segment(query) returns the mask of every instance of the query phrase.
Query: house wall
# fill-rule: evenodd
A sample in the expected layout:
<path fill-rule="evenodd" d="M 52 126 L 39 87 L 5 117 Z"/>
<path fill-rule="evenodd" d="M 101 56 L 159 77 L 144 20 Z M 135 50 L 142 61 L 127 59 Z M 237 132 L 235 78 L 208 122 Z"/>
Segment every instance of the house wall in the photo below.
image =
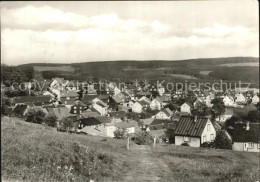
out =
<path fill-rule="evenodd" d="M 211 135 L 213 135 L 213 140 L 215 139 L 216 135 L 216 131 L 212 123 L 208 120 L 208 121 L 202 133 L 201 138 L 201 144 L 205 142 L 209 142 L 213 141 L 211 139 Z M 203 136 L 206 136 L 206 141 L 203 140 Z M 208 123 L 210 127 L 209 128 L 209 132 L 208 129 Z"/>
<path fill-rule="evenodd" d="M 256 152 L 260 152 L 260 147 L 259 143 L 253 143 L 253 148 L 250 148 L 248 143 L 238 142 L 234 142 L 234 144 L 232 146 L 232 150 L 241 151 Z"/>
<path fill-rule="evenodd" d="M 190 113 L 191 111 L 190 110 L 190 106 L 187 104 L 183 104 L 180 108 L 181 113 L 182 112 L 185 112 Z"/>
<path fill-rule="evenodd" d="M 200 147 L 200 138 L 193 137 L 189 137 L 190 141 L 189 139 L 189 142 L 186 142 L 192 147 Z M 181 145 L 182 143 L 186 143 L 184 140 L 184 136 L 175 136 L 175 145 Z"/>
<path fill-rule="evenodd" d="M 96 104 L 94 104 L 93 107 L 95 109 L 99 112 L 101 116 L 105 116 L 107 113 L 107 108 L 105 107 L 101 107 L 100 105 Z"/>
<path fill-rule="evenodd" d="M 164 112 L 160 111 L 160 112 L 156 114 L 153 118 L 162 119 L 169 119 L 171 118 L 167 116 Z"/>
<path fill-rule="evenodd" d="M 136 103 L 134 105 L 133 103 L 132 110 L 133 112 L 138 113 L 142 113 L 142 106 L 140 104 Z"/>
<path fill-rule="evenodd" d="M 161 110 L 161 105 L 155 98 L 150 104 L 150 108 L 153 110 Z"/>
<path fill-rule="evenodd" d="M 114 131 L 116 130 L 116 127 L 114 126 L 107 126 L 106 129 L 106 136 L 108 137 L 112 137 L 113 139 L 114 135 Z"/>
<path fill-rule="evenodd" d="M 257 104 L 259 101 L 259 97 L 258 96 L 254 96 L 252 99 L 252 103 L 255 104 Z"/>
<path fill-rule="evenodd" d="M 135 132 L 135 127 L 129 127 L 131 128 L 127 128 L 126 131 L 128 134 L 136 133 Z"/>

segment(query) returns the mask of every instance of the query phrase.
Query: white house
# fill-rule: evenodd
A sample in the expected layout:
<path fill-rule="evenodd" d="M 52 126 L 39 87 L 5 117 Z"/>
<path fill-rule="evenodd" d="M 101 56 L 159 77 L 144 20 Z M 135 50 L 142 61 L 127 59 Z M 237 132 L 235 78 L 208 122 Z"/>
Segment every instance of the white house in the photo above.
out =
<path fill-rule="evenodd" d="M 194 147 L 200 147 L 202 143 L 209 142 L 214 141 L 214 140 L 216 136 L 216 131 L 212 123 L 208 118 L 204 117 L 182 116 L 179 121 L 179 123 L 176 128 L 175 131 L 175 145 L 181 145 L 185 143 L 189 144 L 189 146 Z"/>
<path fill-rule="evenodd" d="M 255 94 L 252 99 L 252 104 L 257 104 L 259 101 L 259 96 L 256 94 Z"/>
<path fill-rule="evenodd" d="M 158 97 L 155 98 L 155 100 L 154 98 L 150 104 L 150 108 L 153 110 L 161 110 L 161 109 L 163 106 L 163 101 Z"/>
<path fill-rule="evenodd" d="M 256 152 L 260 152 L 260 144 L 259 137 L 260 133 L 259 132 L 260 124 L 258 123 L 249 123 L 249 122 L 245 124 L 243 123 L 237 123 L 234 128 L 232 134 L 232 143 L 233 141 L 232 149 L 238 151 Z"/>
<path fill-rule="evenodd" d="M 98 101 L 93 104 L 93 108 L 97 110 L 100 114 L 102 116 L 103 116 L 107 115 L 108 111 L 108 105 L 102 101 Z"/>
<path fill-rule="evenodd" d="M 235 104 L 235 103 L 233 98 L 227 95 L 223 98 L 224 105 L 227 106 L 234 106 Z"/>
<path fill-rule="evenodd" d="M 191 112 L 191 104 L 184 102 L 186 103 L 183 103 L 180 107 L 180 112 L 192 113 Z"/>
<path fill-rule="evenodd" d="M 214 95 L 212 94 L 207 96 L 206 95 L 205 101 L 206 105 L 211 108 L 213 105 L 212 103 L 211 103 L 214 98 Z"/>
<path fill-rule="evenodd" d="M 151 102 L 151 100 L 145 96 L 143 96 L 137 101 L 144 101 L 150 104 Z"/>
<path fill-rule="evenodd" d="M 132 106 L 132 112 L 138 113 L 142 113 L 144 108 L 147 108 L 149 104 L 143 101 L 137 101 L 139 102 L 135 102 Z"/>
<path fill-rule="evenodd" d="M 235 98 L 235 102 L 239 104 L 245 104 L 247 102 L 246 97 L 241 93 L 237 93 L 239 94 L 236 94 Z"/>
<path fill-rule="evenodd" d="M 173 112 L 168 108 L 164 108 L 166 109 L 163 109 L 156 114 L 157 115 L 152 116 L 152 118 L 161 119 L 171 119 L 171 117 L 173 114 Z"/>

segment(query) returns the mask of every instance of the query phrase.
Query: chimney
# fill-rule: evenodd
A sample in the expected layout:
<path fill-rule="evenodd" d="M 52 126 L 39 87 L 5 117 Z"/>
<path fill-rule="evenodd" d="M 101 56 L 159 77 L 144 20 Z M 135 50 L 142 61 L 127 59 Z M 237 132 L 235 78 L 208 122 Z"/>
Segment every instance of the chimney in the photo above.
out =
<path fill-rule="evenodd" d="M 246 123 L 246 130 L 249 130 L 250 128 L 248 120 Z"/>
<path fill-rule="evenodd" d="M 195 115 L 194 118 L 194 123 L 196 123 L 198 118 L 197 119 L 197 115 Z"/>

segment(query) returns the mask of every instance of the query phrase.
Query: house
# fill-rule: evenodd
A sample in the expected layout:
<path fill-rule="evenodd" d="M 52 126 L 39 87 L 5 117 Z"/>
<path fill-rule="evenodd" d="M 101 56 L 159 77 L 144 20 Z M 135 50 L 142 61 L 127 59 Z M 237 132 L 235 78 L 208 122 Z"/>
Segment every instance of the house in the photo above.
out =
<path fill-rule="evenodd" d="M 161 96 L 156 96 L 163 102 L 163 106 L 167 105 L 167 103 L 168 105 L 171 100 L 171 95 L 166 94 L 168 95 L 164 94 Z"/>
<path fill-rule="evenodd" d="M 225 112 L 225 113 L 221 115 L 221 116 L 216 118 L 216 121 L 220 122 L 224 122 L 228 119 L 232 117 L 234 114 L 234 109 L 231 107 L 226 107 Z"/>
<path fill-rule="evenodd" d="M 237 94 L 236 94 L 235 98 L 235 102 L 238 104 L 246 104 L 247 101 L 245 96 L 243 95 L 245 94 L 239 93 Z"/>
<path fill-rule="evenodd" d="M 143 131 L 148 131 L 149 129 L 150 124 L 154 121 L 154 118 L 147 118 L 145 119 L 140 119 L 140 124 L 141 122 L 140 129 Z"/>
<path fill-rule="evenodd" d="M 214 95 L 212 94 L 208 95 L 207 95 L 205 99 L 205 102 L 207 106 L 211 108 L 213 105 L 212 103 L 211 103 L 214 98 Z"/>
<path fill-rule="evenodd" d="M 63 78 L 54 78 L 50 81 L 49 86 L 49 88 L 56 90 L 63 91 L 66 86 L 69 82 L 68 80 L 64 80 Z"/>
<path fill-rule="evenodd" d="M 62 120 L 62 119 L 70 116 L 73 114 L 70 114 L 69 110 L 64 106 L 61 106 L 57 107 L 46 107 L 47 110 L 50 115 L 54 115 L 56 116 L 58 121 Z"/>
<path fill-rule="evenodd" d="M 62 94 L 61 93 L 60 99 L 61 103 L 67 106 L 71 107 L 71 106 L 76 104 L 76 100 L 80 99 L 79 98 L 79 97 L 78 93 L 70 91 Z"/>
<path fill-rule="evenodd" d="M 152 116 L 152 118 L 161 119 L 169 119 L 167 120 L 171 119 L 171 118 L 173 114 L 173 113 L 169 108 L 165 108 L 163 109 L 156 114 L 157 115 Z"/>
<path fill-rule="evenodd" d="M 89 95 L 83 94 L 83 96 L 81 100 L 83 102 L 88 105 L 92 105 L 93 104 L 93 100 L 96 98 L 98 98 L 98 95 Z"/>
<path fill-rule="evenodd" d="M 163 106 L 163 102 L 160 97 L 156 97 L 155 100 L 154 98 L 150 104 L 150 108 L 153 110 L 161 110 L 161 109 Z"/>
<path fill-rule="evenodd" d="M 110 112 L 108 115 L 109 117 L 114 118 L 118 118 L 122 119 L 126 117 L 126 112 L 122 111 L 117 111 L 113 112 Z"/>
<path fill-rule="evenodd" d="M 260 143 L 259 139 L 260 133 L 259 134 L 260 124 L 258 123 L 252 123 L 246 122 L 248 123 L 236 123 L 231 136 L 232 136 L 232 144 L 233 142 L 232 149 L 238 151 L 256 152 L 260 152 Z"/>
<path fill-rule="evenodd" d="M 97 110 L 100 114 L 102 116 L 103 116 L 107 115 L 108 109 L 108 105 L 102 101 L 100 100 L 98 101 L 93 104 L 93 108 Z"/>
<path fill-rule="evenodd" d="M 191 109 L 192 105 L 190 103 L 187 102 L 183 103 L 180 107 L 180 112 L 187 113 L 191 114 L 189 113 L 191 113 Z"/>
<path fill-rule="evenodd" d="M 84 107 L 78 104 L 71 106 L 70 113 L 73 114 L 80 114 L 84 111 Z"/>
<path fill-rule="evenodd" d="M 142 96 L 142 97 L 137 100 L 139 101 L 143 101 L 148 103 L 149 105 L 151 102 L 151 100 L 145 96 Z"/>
<path fill-rule="evenodd" d="M 234 106 L 235 104 L 234 100 L 231 96 L 227 95 L 223 98 L 223 102 L 225 106 Z"/>
<path fill-rule="evenodd" d="M 139 102 L 135 102 L 132 106 L 132 112 L 138 113 L 142 113 L 144 109 L 148 108 L 149 104 L 143 101 L 137 101 Z"/>
<path fill-rule="evenodd" d="M 97 117 L 101 116 L 100 115 L 97 111 L 86 110 L 82 112 L 81 115 L 83 118 Z"/>
<path fill-rule="evenodd" d="M 209 142 L 214 141 L 214 140 L 216 136 L 216 131 L 212 123 L 208 118 L 204 117 L 182 116 L 180 119 L 178 124 L 175 130 L 175 145 L 182 145 L 183 143 L 187 143 L 192 147 L 200 147 L 202 143 Z"/>
<path fill-rule="evenodd" d="M 165 130 L 168 128 L 174 128 L 175 126 L 175 121 L 168 120 L 162 119 L 154 119 L 150 124 L 148 128 L 147 127 L 147 131 L 154 130 L 166 129 Z"/>
<path fill-rule="evenodd" d="M 259 97 L 256 93 L 252 98 L 252 102 L 250 103 L 254 104 L 257 104 L 259 101 Z"/>
<path fill-rule="evenodd" d="M 133 120 L 128 120 L 124 122 L 115 123 L 114 125 L 119 129 L 125 129 L 127 134 L 133 134 L 135 133 L 135 129 L 137 125 L 137 122 Z"/>
<path fill-rule="evenodd" d="M 27 105 L 18 105 L 16 106 L 15 107 L 13 111 L 12 110 L 11 116 L 21 117 L 21 118 L 25 116 L 25 115 L 28 111 L 29 110 L 29 106 Z"/>
<path fill-rule="evenodd" d="M 22 96 L 20 97 L 16 97 L 14 101 L 15 102 L 15 106 L 17 105 L 21 105 L 30 104 L 38 102 L 42 104 L 42 105 L 46 105 L 51 104 L 52 100 L 51 96 Z"/>

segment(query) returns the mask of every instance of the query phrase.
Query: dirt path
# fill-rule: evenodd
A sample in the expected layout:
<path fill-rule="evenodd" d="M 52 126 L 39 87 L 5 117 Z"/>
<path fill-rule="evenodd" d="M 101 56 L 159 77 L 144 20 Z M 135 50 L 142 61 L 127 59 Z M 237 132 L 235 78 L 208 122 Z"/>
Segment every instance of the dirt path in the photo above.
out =
<path fill-rule="evenodd" d="M 169 174 L 171 173 L 165 161 L 161 161 L 163 160 L 157 158 L 152 155 L 151 146 L 140 145 L 136 145 L 131 147 L 131 152 L 133 152 L 133 157 L 129 160 L 136 165 L 132 170 L 128 172 L 124 179 L 124 181 L 142 182 L 145 181 L 145 182 L 150 181 L 170 181 Z"/>

